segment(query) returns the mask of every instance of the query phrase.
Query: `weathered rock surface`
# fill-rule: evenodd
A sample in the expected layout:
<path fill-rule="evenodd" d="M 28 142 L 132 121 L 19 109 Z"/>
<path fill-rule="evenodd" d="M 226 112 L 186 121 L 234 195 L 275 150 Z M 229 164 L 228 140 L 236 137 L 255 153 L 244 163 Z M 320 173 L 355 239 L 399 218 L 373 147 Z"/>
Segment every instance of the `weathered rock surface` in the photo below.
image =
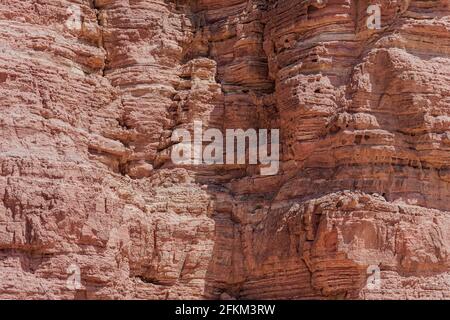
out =
<path fill-rule="evenodd" d="M 382 29 L 368 30 L 366 8 L 376 1 L 324 0 L 186 0 L 182 1 L 160 0 L 0 0 L 0 298 L 53 299 L 200 299 L 204 298 L 349 299 L 450 299 L 450 3 L 446 0 L 381 0 Z M 278 176 L 260 176 L 257 166 L 206 166 L 176 167 L 170 162 L 171 134 L 175 128 L 192 128 L 193 120 L 201 120 L 211 128 L 281 128 L 281 164 Z M 368 266 L 379 266 L 382 281 L 377 289 L 366 287 Z M 74 289 L 66 284 L 72 265 L 80 268 L 81 287 Z M 68 25 L 70 5 L 81 9 L 81 25 Z"/>

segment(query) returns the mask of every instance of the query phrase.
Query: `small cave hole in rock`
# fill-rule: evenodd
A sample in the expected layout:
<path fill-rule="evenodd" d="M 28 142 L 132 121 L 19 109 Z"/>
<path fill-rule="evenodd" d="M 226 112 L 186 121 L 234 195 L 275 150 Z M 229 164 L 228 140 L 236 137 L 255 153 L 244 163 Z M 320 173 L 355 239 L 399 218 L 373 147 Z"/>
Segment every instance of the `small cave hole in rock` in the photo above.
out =
<path fill-rule="evenodd" d="M 308 6 L 307 10 L 307 14 L 308 16 L 318 11 L 319 9 L 316 7 L 311 5 L 309 6 Z"/>

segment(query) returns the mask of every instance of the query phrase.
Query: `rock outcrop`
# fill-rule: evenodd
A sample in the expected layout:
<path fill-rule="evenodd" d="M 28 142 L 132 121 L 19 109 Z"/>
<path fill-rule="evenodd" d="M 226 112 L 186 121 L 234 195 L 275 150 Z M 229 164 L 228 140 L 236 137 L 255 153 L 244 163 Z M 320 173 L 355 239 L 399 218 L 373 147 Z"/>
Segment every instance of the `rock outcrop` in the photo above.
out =
<path fill-rule="evenodd" d="M 448 0 L 301 0 L 39 0 L 0 0 L 0 298 L 49 299 L 386 299 L 450 299 L 450 4 Z M 258 165 L 177 166 L 170 161 L 172 131 L 179 128 L 191 129 L 197 119 L 210 128 L 280 128 L 281 162 L 277 176 L 260 176 Z M 381 10 L 381 28 L 369 29 L 367 7 L 378 3 Z M 368 288 L 368 270 L 379 268 L 379 284 Z M 78 271 L 81 282 L 73 288 L 67 281 Z"/>

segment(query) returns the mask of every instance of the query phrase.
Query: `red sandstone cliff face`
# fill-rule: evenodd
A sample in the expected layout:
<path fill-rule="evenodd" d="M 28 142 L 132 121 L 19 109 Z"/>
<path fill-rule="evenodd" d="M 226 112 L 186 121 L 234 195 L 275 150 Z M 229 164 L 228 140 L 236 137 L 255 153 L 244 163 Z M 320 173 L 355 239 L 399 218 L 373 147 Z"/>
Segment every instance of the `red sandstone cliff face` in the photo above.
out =
<path fill-rule="evenodd" d="M 100 299 L 266 298 L 285 299 L 311 298 L 386 299 L 450 298 L 450 9 L 448 0 L 381 0 L 382 29 L 368 30 L 366 8 L 376 1 L 324 0 L 227 0 L 71 0 L 0 0 L 0 271 L 0 298 L 77 298 Z M 257 166 L 176 166 L 170 162 L 171 133 L 177 128 L 191 128 L 193 120 L 201 120 L 211 128 L 281 128 L 281 166 L 277 176 L 261 176 Z M 368 266 L 378 266 L 381 272 L 380 288 L 367 289 Z M 68 271 L 73 264 L 80 268 L 81 286 L 74 289 L 67 285 Z M 67 24 L 71 4 L 80 7 L 82 22 L 74 28 Z"/>

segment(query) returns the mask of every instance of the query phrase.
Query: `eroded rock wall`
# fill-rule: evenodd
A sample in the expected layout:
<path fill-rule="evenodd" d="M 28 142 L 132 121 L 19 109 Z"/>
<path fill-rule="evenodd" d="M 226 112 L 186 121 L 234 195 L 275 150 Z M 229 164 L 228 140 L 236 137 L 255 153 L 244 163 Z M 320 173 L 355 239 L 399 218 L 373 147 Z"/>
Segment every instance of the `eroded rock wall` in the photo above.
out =
<path fill-rule="evenodd" d="M 1 116 L 0 165 L 0 298 L 176 299 L 191 298 L 274 298 L 281 299 L 322 298 L 373 299 L 450 298 L 450 191 L 449 16 L 449 1 L 251 0 L 131 1 L 122 0 L 66 1 L 0 0 L 0 104 Z M 176 128 L 192 129 L 194 119 L 212 128 L 281 128 L 281 168 L 276 176 L 260 176 L 258 166 L 176 166 L 170 161 L 171 135 Z M 367 6 L 381 4 L 381 29 L 367 29 Z M 368 266 L 379 266 L 382 287 L 370 290 L 366 286 Z M 75 290 L 66 284 L 71 265 L 80 269 L 81 287 Z M 69 25 L 71 5 L 81 10 L 82 23 L 78 26 Z"/>

